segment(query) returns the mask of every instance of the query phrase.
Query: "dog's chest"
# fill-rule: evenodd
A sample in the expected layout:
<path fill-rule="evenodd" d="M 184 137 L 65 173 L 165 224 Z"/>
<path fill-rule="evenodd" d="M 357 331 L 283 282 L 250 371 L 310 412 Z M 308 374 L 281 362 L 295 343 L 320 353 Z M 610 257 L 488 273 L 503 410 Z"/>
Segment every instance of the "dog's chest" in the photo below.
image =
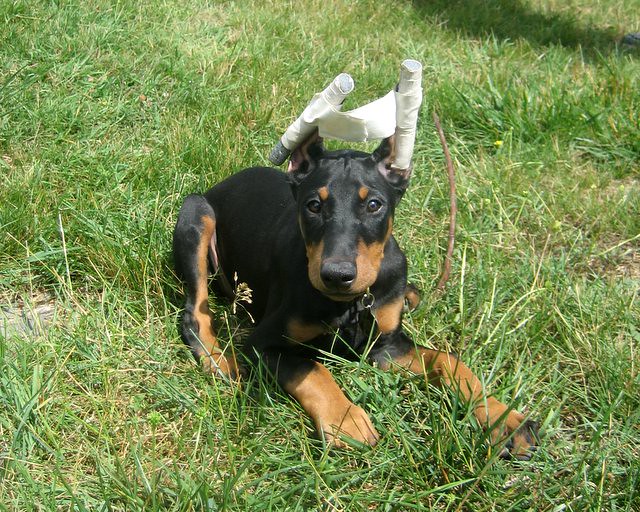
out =
<path fill-rule="evenodd" d="M 329 315 L 318 321 L 305 322 L 294 319 L 290 320 L 287 327 L 288 335 L 293 342 L 307 344 L 334 353 L 358 352 L 361 347 L 365 345 L 371 336 L 374 319 L 370 309 L 363 304 L 361 300 L 351 303 L 336 314 Z"/>

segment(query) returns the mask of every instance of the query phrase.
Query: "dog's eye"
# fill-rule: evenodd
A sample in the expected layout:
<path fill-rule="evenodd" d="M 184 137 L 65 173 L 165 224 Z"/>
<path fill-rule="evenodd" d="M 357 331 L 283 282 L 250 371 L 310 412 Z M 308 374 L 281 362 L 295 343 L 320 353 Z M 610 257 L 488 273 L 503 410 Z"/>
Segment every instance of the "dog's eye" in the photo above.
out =
<path fill-rule="evenodd" d="M 372 199 L 368 201 L 366 206 L 367 212 L 372 213 L 374 213 L 380 210 L 382 206 L 382 203 L 378 200 L 376 199 Z"/>
<path fill-rule="evenodd" d="M 307 208 L 311 213 L 316 214 L 320 213 L 322 206 L 321 202 L 315 199 L 309 201 L 306 205 Z"/>

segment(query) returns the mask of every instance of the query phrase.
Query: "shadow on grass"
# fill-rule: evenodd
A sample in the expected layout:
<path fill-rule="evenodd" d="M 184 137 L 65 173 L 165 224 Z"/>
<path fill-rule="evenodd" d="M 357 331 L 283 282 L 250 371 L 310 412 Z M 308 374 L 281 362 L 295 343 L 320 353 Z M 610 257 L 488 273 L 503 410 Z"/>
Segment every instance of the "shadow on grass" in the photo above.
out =
<path fill-rule="evenodd" d="M 579 19 L 579 13 L 544 13 L 520 0 L 413 0 L 414 7 L 418 13 L 426 17 L 432 17 L 443 22 L 446 28 L 458 32 L 467 37 L 484 37 L 492 35 L 501 40 L 510 40 L 525 39 L 535 46 L 545 46 L 557 44 L 570 48 L 581 48 L 588 53 L 607 54 L 615 49 L 620 35 L 616 33 L 614 28 L 604 28 L 590 25 Z M 636 27 L 629 27 L 630 31 Z"/>

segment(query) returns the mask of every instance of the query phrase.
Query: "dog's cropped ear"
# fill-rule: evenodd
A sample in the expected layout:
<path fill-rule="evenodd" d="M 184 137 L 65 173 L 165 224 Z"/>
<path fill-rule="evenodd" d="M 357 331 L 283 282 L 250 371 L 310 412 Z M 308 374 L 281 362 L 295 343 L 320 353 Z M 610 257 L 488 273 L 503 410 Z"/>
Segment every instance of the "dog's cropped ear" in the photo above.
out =
<path fill-rule="evenodd" d="M 395 136 L 393 135 L 382 141 L 376 150 L 371 154 L 376 163 L 378 170 L 390 185 L 398 191 L 402 195 L 406 190 L 408 186 L 412 170 L 412 166 L 406 169 L 398 169 L 393 166 L 395 159 Z"/>
<path fill-rule="evenodd" d="M 321 157 L 325 150 L 323 144 L 323 140 L 319 135 L 316 129 L 309 137 L 292 152 L 288 167 L 288 175 L 292 183 L 298 185 L 313 169 L 313 163 Z"/>

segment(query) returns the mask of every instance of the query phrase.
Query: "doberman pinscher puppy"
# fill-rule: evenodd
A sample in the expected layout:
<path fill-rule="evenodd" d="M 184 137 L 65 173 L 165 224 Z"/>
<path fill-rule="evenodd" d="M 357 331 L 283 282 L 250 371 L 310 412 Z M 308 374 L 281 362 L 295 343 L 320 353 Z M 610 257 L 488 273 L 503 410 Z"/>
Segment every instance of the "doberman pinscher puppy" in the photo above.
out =
<path fill-rule="evenodd" d="M 392 234 L 394 211 L 408 185 L 410 170 L 398 171 L 389 166 L 393 158 L 393 136 L 383 141 L 372 154 L 349 150 L 326 151 L 317 135 L 293 152 L 287 174 L 271 168 L 249 168 L 226 179 L 202 195 L 190 195 L 185 199 L 175 228 L 173 246 L 176 269 L 186 284 L 186 304 L 181 323 L 181 336 L 205 368 L 236 379 L 240 368 L 232 353 L 224 353 L 216 337 L 208 304 L 208 274 L 213 271 L 220 289 L 230 296 L 235 275 L 253 291 L 250 312 L 258 324 L 242 345 L 245 358 L 254 364 L 260 361 L 283 388 L 297 400 L 313 420 L 322 438 L 336 446 L 344 446 L 344 435 L 373 446 L 380 437 L 365 411 L 350 401 L 315 355 L 321 350 L 354 357 L 363 355 L 383 369 L 404 369 L 451 388 L 472 404 L 479 423 L 490 430 L 493 442 L 508 438 L 503 454 L 527 460 L 536 442 L 536 424 L 486 393 L 477 377 L 454 355 L 418 346 L 404 333 L 401 322 L 407 287 L 407 261 Z M 369 342 L 372 325 L 375 341 Z"/>

